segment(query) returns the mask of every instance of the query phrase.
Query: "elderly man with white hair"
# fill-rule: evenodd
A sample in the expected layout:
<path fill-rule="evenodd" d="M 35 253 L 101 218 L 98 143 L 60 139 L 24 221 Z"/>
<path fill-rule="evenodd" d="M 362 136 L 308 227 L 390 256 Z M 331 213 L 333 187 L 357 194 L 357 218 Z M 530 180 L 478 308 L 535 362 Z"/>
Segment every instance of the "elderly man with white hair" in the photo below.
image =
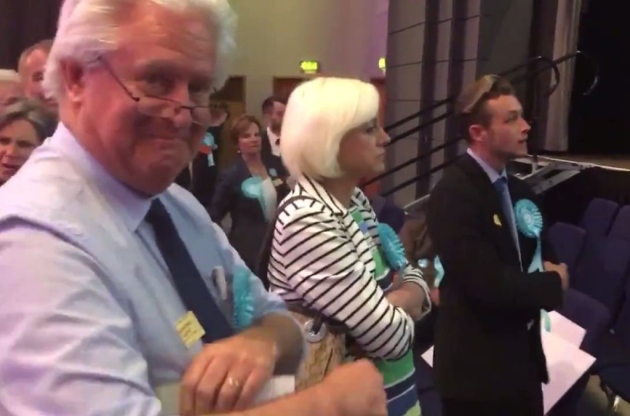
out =
<path fill-rule="evenodd" d="M 60 124 L 55 132 L 12 179 L 0 189 L 0 293 L 4 294 L 0 307 L 0 412 L 4 415 L 159 415 L 162 408 L 155 391 L 164 385 L 181 381 L 180 414 L 221 413 L 249 408 L 273 374 L 294 374 L 302 356 L 303 336 L 278 295 L 269 294 L 247 268 L 192 194 L 171 183 L 197 152 L 211 117 L 209 110 L 209 95 L 224 82 L 234 42 L 235 17 L 226 0 L 66 0 L 62 6 L 57 33 L 45 71 L 44 86 L 59 103 Z M 344 414 L 349 394 L 333 380 L 326 391 L 331 403 L 318 404 L 322 391 L 282 400 L 241 415 L 296 414 L 291 406 L 301 402 L 300 415 Z M 236 295 L 238 279 L 239 298 L 233 301 L 230 286 Z M 377 399 L 369 404 L 379 410 Z"/>
<path fill-rule="evenodd" d="M 367 198 L 358 187 L 361 178 L 375 175 L 385 170 L 385 146 L 390 140 L 378 122 L 379 95 L 374 86 L 354 79 L 318 78 L 298 86 L 290 96 L 284 117 L 280 145 L 283 160 L 291 176 L 297 181 L 293 190 L 281 204 L 270 249 L 267 275 L 272 292 L 281 296 L 299 320 L 327 323 L 328 333 L 341 332 L 356 343 L 361 356 L 372 358 L 384 377 L 387 389 L 389 416 L 411 416 L 420 414 L 415 382 L 413 353 L 414 321 L 426 315 L 430 309 L 429 289 L 419 270 L 408 264 L 401 244 L 392 229 L 379 224 Z M 312 339 L 306 361 L 298 374 L 298 386 L 308 386 L 320 376 L 313 369 L 329 367 L 327 362 L 322 363 L 318 357 L 338 357 L 344 354 L 326 353 L 327 345 L 335 345 L 334 352 L 340 349 L 338 340 Z"/>

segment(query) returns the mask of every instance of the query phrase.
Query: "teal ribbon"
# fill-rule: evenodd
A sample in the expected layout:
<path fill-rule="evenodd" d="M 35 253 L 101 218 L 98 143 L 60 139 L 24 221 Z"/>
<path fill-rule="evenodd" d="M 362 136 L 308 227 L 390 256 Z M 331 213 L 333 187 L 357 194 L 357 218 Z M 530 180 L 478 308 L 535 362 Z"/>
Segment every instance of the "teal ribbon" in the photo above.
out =
<path fill-rule="evenodd" d="M 214 152 L 212 152 L 218 148 L 218 146 L 212 133 L 208 132 L 204 136 L 203 140 L 203 144 L 211 148 L 213 151 L 210 152 L 207 157 L 208 162 L 208 166 L 211 167 L 215 165 L 214 156 Z"/>
<path fill-rule="evenodd" d="M 406 267 L 408 263 L 403 245 L 395 231 L 388 225 L 379 223 L 377 226 L 377 230 L 381 246 L 382 252 L 389 266 L 393 269 L 400 272 Z"/>
<path fill-rule="evenodd" d="M 531 263 L 528 268 L 528 273 L 541 272 L 544 270 L 542 256 L 542 246 L 541 237 L 543 226 L 543 218 L 539 209 L 535 203 L 527 199 L 521 199 L 514 205 L 514 211 L 517 230 L 527 237 L 536 239 L 536 249 Z M 545 330 L 550 331 L 551 324 L 549 316 L 547 312 L 542 309 L 541 316 Z"/>
<path fill-rule="evenodd" d="M 443 279 L 445 273 L 444 268 L 438 255 L 434 259 L 433 263 L 435 272 L 435 276 L 434 285 L 437 288 L 440 284 Z"/>
<path fill-rule="evenodd" d="M 250 285 L 252 272 L 247 267 L 237 267 L 234 272 L 232 285 L 233 289 L 233 298 L 234 302 L 233 317 L 235 327 L 241 330 L 245 329 L 251 326 L 253 322 L 254 310 L 254 300 L 252 295 Z"/>

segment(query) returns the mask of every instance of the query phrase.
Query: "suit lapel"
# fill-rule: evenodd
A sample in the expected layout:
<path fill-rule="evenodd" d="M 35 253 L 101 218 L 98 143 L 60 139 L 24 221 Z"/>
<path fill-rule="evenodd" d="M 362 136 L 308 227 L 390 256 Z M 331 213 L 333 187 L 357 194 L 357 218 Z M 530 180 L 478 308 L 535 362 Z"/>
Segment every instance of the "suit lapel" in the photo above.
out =
<path fill-rule="evenodd" d="M 484 218 L 484 223 L 488 223 L 493 231 L 491 235 L 495 236 L 495 242 L 500 252 L 513 264 L 519 266 L 519 254 L 515 245 L 510 226 L 510 222 L 504 212 L 501 196 L 492 183 L 486 173 L 470 155 L 464 154 L 458 163 L 473 183 L 473 185 L 481 194 L 482 201 L 486 204 L 483 213 L 489 218 Z"/>

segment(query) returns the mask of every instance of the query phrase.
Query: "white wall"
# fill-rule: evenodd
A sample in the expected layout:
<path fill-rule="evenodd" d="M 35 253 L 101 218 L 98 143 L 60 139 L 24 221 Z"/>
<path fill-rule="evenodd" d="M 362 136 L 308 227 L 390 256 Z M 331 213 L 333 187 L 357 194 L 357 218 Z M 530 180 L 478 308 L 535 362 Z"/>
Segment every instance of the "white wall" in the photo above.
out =
<path fill-rule="evenodd" d="M 387 31 L 387 0 L 229 0 L 239 17 L 238 52 L 232 74 L 246 76 L 247 111 L 260 116 L 260 105 L 265 98 L 272 93 L 272 80 L 274 76 L 284 77 L 301 76 L 298 63 L 302 60 L 316 60 L 320 62 L 323 74 L 330 75 L 359 77 L 366 79 L 382 75 L 378 67 L 378 58 L 385 55 Z"/>

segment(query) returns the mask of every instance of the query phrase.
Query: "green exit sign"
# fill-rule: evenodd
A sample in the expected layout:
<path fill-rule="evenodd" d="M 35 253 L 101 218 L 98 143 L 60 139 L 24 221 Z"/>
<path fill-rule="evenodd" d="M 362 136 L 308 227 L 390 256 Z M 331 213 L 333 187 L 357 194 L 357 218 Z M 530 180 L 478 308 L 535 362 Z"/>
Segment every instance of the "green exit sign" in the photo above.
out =
<path fill-rule="evenodd" d="M 320 65 L 318 61 L 308 60 L 303 60 L 305 61 L 300 61 L 300 69 L 302 73 L 309 74 L 316 74 L 320 72 Z"/>

